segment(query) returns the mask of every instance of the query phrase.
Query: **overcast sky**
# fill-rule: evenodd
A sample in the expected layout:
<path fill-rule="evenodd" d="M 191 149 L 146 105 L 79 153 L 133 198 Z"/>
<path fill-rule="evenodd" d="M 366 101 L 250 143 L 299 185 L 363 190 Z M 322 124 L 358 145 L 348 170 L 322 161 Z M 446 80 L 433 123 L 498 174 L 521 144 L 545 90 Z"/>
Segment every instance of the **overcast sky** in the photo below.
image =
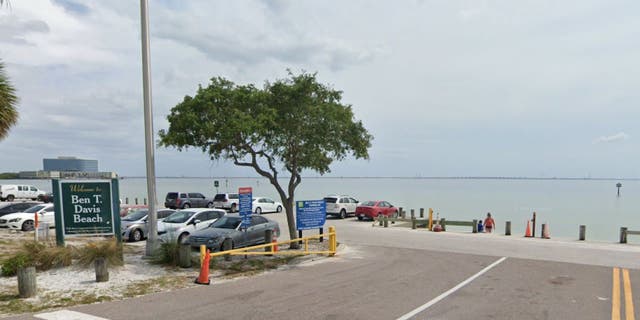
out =
<path fill-rule="evenodd" d="M 318 72 L 318 80 L 344 92 L 343 103 L 351 104 L 357 117 L 374 136 L 369 160 L 350 160 L 333 164 L 331 176 L 504 176 L 559 177 L 640 177 L 640 107 L 640 2 L 634 0 L 518 1 L 445 0 L 437 1 L 216 1 L 150 0 L 150 22 L 154 131 L 169 127 L 165 117 L 173 106 L 217 75 L 241 84 L 252 83 L 261 86 L 264 81 L 286 77 L 286 70 Z M 100 171 L 114 171 L 123 176 L 143 176 L 145 172 L 139 1 L 13 0 L 0 10 L 0 56 L 19 96 L 19 122 L 0 144 L 0 172 L 42 169 L 42 157 L 72 156 L 98 160 Z M 199 150 L 185 152 L 161 148 L 156 149 L 157 176 L 254 176 L 254 171 L 211 160 Z"/>

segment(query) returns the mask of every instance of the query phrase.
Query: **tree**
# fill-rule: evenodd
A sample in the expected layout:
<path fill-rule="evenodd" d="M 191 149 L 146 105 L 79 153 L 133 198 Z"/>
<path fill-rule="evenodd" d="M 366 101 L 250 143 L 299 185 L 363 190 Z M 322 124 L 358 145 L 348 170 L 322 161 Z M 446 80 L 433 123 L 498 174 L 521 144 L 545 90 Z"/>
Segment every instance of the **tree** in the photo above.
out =
<path fill-rule="evenodd" d="M 0 61 L 0 140 L 4 139 L 7 136 L 10 129 L 17 122 L 18 116 L 16 109 L 18 99 L 15 94 L 15 90 L 4 71 L 4 64 Z"/>
<path fill-rule="evenodd" d="M 361 121 L 355 121 L 351 106 L 341 103 L 342 93 L 317 82 L 316 74 L 303 73 L 296 76 L 289 71 L 289 78 L 277 80 L 273 83 L 266 82 L 263 88 L 259 89 L 253 85 L 239 85 L 220 77 L 211 79 L 209 86 L 205 88 L 200 87 L 194 97 L 186 96 L 183 101 L 175 106 L 167 117 L 170 125 L 168 130 L 160 130 L 160 146 L 176 148 L 180 151 L 190 147 L 200 148 L 214 160 L 220 159 L 233 161 L 234 165 L 252 168 L 260 175 L 268 179 L 278 192 L 286 211 L 290 239 L 297 239 L 294 215 L 294 193 L 302 178 L 302 171 L 309 170 L 324 174 L 330 171 L 330 166 L 334 160 L 344 160 L 348 155 L 360 159 L 368 159 L 368 149 L 373 138 L 364 127 Z M 290 175 L 286 186 L 281 185 L 279 180 L 281 171 L 286 171 Z M 292 247 L 297 247 L 297 243 L 292 243 Z"/>

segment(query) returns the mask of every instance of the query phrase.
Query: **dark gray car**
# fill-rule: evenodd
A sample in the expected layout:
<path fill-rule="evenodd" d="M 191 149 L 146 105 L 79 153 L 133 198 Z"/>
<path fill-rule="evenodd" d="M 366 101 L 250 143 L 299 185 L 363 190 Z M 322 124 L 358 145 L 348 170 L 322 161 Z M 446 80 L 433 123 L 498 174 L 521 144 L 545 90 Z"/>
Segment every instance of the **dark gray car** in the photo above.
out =
<path fill-rule="evenodd" d="M 272 230 L 275 237 L 279 236 L 280 232 L 278 223 L 274 221 L 258 215 L 251 215 L 251 225 L 245 230 L 241 229 L 242 218 L 236 214 L 228 214 L 219 219 L 206 228 L 195 232 L 189 237 L 188 242 L 192 247 L 199 247 L 203 244 L 212 251 L 221 251 L 224 239 L 228 237 L 232 239 L 232 247 L 237 248 L 255 245 L 264 243 L 266 230 Z"/>
<path fill-rule="evenodd" d="M 169 192 L 166 196 L 164 206 L 171 209 L 198 208 L 213 208 L 213 198 L 206 198 L 203 194 L 195 192 Z"/>

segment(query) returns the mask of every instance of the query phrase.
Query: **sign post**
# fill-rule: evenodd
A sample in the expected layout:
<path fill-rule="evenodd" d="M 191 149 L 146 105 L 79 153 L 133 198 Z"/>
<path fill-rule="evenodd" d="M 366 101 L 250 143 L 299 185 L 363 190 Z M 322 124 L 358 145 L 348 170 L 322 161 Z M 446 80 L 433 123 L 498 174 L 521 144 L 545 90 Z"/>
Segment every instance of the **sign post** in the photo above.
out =
<path fill-rule="evenodd" d="M 219 182 L 218 180 L 214 180 L 214 186 L 216 190 L 216 195 L 218 192 Z"/>
<path fill-rule="evenodd" d="M 252 202 L 252 187 L 240 187 L 239 190 L 239 213 L 242 218 L 241 228 L 246 230 L 251 224 Z"/>
<path fill-rule="evenodd" d="M 326 219 L 326 202 L 323 200 L 311 200 L 309 201 L 297 201 L 296 208 L 296 225 L 300 239 L 302 236 L 302 230 L 314 229 L 319 228 L 321 235 Z"/>
<path fill-rule="evenodd" d="M 52 184 L 55 201 L 54 205 L 56 228 L 56 241 L 59 246 L 64 246 L 64 237 L 96 235 L 105 236 L 114 234 L 118 241 L 121 241 L 119 206 L 118 183 L 117 179 L 105 180 L 60 180 L 54 179 Z"/>

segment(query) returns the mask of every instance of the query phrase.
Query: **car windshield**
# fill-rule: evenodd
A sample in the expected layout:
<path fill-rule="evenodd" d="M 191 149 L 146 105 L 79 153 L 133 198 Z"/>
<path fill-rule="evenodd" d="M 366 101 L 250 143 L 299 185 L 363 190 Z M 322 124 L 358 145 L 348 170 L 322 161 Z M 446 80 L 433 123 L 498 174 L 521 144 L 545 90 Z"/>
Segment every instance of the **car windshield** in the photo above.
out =
<path fill-rule="evenodd" d="M 46 207 L 43 205 L 37 205 L 32 207 L 31 207 L 25 210 L 24 212 L 29 213 L 34 213 L 41 210 L 42 209 Z"/>
<path fill-rule="evenodd" d="M 223 217 L 217 220 L 209 226 L 215 228 L 232 229 L 236 229 L 241 222 L 242 222 L 242 218 L 240 217 L 223 216 Z"/>
<path fill-rule="evenodd" d="M 136 221 L 141 219 L 147 216 L 148 214 L 148 210 L 146 209 L 141 209 L 133 211 L 126 216 L 122 218 L 122 221 Z"/>
<path fill-rule="evenodd" d="M 165 219 L 164 218 L 163 222 L 172 223 L 183 223 L 185 222 L 196 213 L 192 211 L 186 211 L 182 210 L 184 211 L 178 211 L 174 213 Z"/>
<path fill-rule="evenodd" d="M 359 205 L 364 206 L 371 206 L 371 207 L 375 206 L 376 202 L 374 201 L 366 201 L 364 202 L 363 202 Z"/>

